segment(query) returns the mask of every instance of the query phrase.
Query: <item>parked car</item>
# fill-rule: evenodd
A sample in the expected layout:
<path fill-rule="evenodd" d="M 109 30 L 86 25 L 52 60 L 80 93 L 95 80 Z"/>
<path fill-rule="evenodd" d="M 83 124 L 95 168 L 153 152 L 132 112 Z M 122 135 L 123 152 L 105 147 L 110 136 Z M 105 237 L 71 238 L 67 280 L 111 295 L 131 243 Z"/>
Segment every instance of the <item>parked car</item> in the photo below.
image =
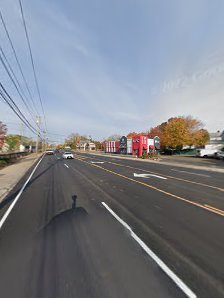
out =
<path fill-rule="evenodd" d="M 224 151 L 219 151 L 215 153 L 215 158 L 219 159 L 224 160 Z"/>
<path fill-rule="evenodd" d="M 74 158 L 73 153 L 69 152 L 66 152 L 61 156 L 65 159 L 73 159 Z"/>
<path fill-rule="evenodd" d="M 196 156 L 201 157 L 215 157 L 215 153 L 216 154 L 218 150 L 216 149 L 198 149 L 196 153 Z"/>

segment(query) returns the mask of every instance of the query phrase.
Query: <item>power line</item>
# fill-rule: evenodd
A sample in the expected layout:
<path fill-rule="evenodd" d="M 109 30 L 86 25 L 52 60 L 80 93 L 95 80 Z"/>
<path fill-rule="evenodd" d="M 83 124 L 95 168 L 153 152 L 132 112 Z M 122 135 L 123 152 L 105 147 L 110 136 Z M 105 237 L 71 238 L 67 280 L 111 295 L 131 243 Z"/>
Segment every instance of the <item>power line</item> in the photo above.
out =
<path fill-rule="evenodd" d="M 28 102 L 29 100 L 24 92 L 24 91 L 14 71 L 13 70 L 12 65 L 11 67 L 10 63 L 7 58 L 2 47 L 1 46 L 0 44 L 0 50 L 3 57 L 8 67 L 11 72 L 11 73 L 14 78 L 14 79 L 19 87 L 21 91 L 21 92 L 26 99 Z M 33 108 L 31 105 L 31 107 L 34 113 L 35 112 L 37 114 L 38 114 L 38 112 L 35 106 L 33 104 Z M 35 108 L 35 111 L 34 110 Z"/>
<path fill-rule="evenodd" d="M 20 63 L 14 46 L 8 30 L 4 19 L 2 13 L 0 9 L 0 18 L 4 28 L 6 34 L 10 44 L 16 61 L 22 77 L 24 82 L 29 95 L 31 100 L 33 104 L 35 109 L 36 109 L 36 107 L 33 99 L 32 94 L 30 90 L 24 74 Z"/>
<path fill-rule="evenodd" d="M 40 102 L 43 115 L 44 116 L 45 130 L 47 130 L 46 119 L 45 113 L 44 111 L 43 104 L 40 92 L 39 86 L 35 69 L 33 56 L 32 53 L 31 46 L 28 33 L 25 19 L 23 9 L 22 2 L 23 1 L 19 0 L 19 3 L 22 17 L 23 23 L 24 28 L 26 37 L 29 50 L 29 54 L 30 54 L 31 61 L 34 77 L 37 90 L 39 99 Z"/>
<path fill-rule="evenodd" d="M 26 126 L 30 130 L 36 135 L 39 135 L 37 130 L 30 123 L 23 114 L 12 98 L 4 87 L 0 81 L 0 86 L 2 90 L 0 90 L 0 93 L 1 97 L 5 103 L 7 103 L 9 106 L 20 119 Z"/>
<path fill-rule="evenodd" d="M 4 67 L 8 75 L 13 83 L 13 84 L 15 87 L 23 102 L 31 116 L 35 124 L 35 119 L 29 107 L 24 99 L 24 98 L 19 89 L 10 72 L 1 55 L 0 53 L 0 60 Z"/>
<path fill-rule="evenodd" d="M 9 105 L 9 106 L 20 119 L 26 126 L 26 128 L 27 126 L 29 130 L 35 134 L 36 134 L 35 130 L 34 132 L 33 129 L 28 126 L 30 125 L 27 125 L 27 124 L 21 116 L 15 109 L 12 105 L 7 99 L 6 97 L 0 89 L 0 99 L 4 100 L 2 101 L 4 102 Z"/>

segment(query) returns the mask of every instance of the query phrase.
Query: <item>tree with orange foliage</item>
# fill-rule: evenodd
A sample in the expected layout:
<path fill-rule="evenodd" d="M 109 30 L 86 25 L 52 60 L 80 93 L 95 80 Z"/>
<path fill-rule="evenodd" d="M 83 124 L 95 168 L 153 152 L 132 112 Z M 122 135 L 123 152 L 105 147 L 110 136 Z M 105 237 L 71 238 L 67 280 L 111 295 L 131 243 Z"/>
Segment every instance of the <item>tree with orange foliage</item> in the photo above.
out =
<path fill-rule="evenodd" d="M 188 125 L 187 121 L 183 118 L 181 117 L 177 117 L 179 118 L 173 118 L 169 120 L 168 120 L 167 124 L 164 129 L 164 143 L 167 148 L 175 149 L 180 150 L 184 147 L 182 146 L 188 145 L 190 141 L 190 137 Z"/>
<path fill-rule="evenodd" d="M 164 129 L 164 143 L 166 147 L 173 149 L 181 150 L 184 146 L 201 146 L 205 145 L 208 141 L 209 140 L 209 136 L 208 131 L 202 128 L 203 126 L 202 122 L 198 120 L 191 117 L 192 116 L 184 117 L 183 116 L 181 117 L 170 118 L 167 123 Z"/>
<path fill-rule="evenodd" d="M 160 148 L 163 149 L 165 148 L 164 137 L 164 131 L 165 125 L 168 123 L 162 123 L 162 124 L 155 127 L 152 127 L 148 133 L 148 137 L 151 138 L 157 137 L 156 136 L 160 138 Z"/>
<path fill-rule="evenodd" d="M 130 132 L 129 134 L 128 132 L 127 138 L 132 138 L 134 136 L 138 135 L 138 133 L 134 132 Z"/>
<path fill-rule="evenodd" d="M 203 125 L 202 122 L 189 116 L 187 117 L 182 116 L 180 117 L 174 117 L 170 118 L 167 122 L 163 122 L 163 123 L 155 127 L 150 129 L 148 135 L 150 138 L 154 138 L 156 136 L 160 137 L 161 143 L 161 148 L 163 149 L 167 148 L 181 150 L 185 146 L 193 146 L 200 147 L 205 145 L 209 140 L 209 135 L 207 130 L 203 129 Z"/>

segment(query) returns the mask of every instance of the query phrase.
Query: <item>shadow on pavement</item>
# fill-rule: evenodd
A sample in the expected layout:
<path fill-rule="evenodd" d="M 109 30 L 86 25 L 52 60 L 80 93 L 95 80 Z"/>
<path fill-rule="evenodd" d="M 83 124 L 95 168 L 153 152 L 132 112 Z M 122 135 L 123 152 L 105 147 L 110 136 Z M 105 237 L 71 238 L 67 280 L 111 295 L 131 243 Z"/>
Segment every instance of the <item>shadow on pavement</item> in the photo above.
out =
<path fill-rule="evenodd" d="M 68 223 L 68 221 L 72 221 L 79 222 L 83 220 L 87 219 L 88 213 L 85 208 L 81 207 L 76 207 L 76 203 L 77 197 L 75 194 L 74 196 L 72 196 L 73 203 L 71 208 L 70 209 L 66 209 L 54 215 L 53 216 L 50 220 L 41 227 L 39 231 L 54 226 L 60 226 L 62 227 L 64 223 Z"/>

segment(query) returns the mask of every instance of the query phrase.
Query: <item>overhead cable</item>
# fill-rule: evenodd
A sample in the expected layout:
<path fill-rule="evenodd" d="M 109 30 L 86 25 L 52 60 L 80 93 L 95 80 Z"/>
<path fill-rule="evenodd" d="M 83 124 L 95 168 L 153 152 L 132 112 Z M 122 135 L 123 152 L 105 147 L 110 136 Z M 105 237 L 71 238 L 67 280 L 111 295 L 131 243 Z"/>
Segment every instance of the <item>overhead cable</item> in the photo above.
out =
<path fill-rule="evenodd" d="M 35 82 L 41 107 L 44 119 L 45 126 L 45 130 L 47 130 L 46 119 L 45 113 L 44 111 L 43 104 L 41 96 L 40 90 L 36 73 L 34 62 L 31 46 L 30 40 L 29 37 L 27 28 L 25 19 L 23 9 L 22 2 L 23 1 L 19 0 L 19 3 L 22 17 L 23 23 L 24 28 L 26 37 L 29 50 L 30 57 L 33 71 L 34 77 Z"/>
<path fill-rule="evenodd" d="M 34 100 L 26 79 L 24 74 L 20 63 L 14 46 L 8 30 L 6 24 L 5 20 L 4 19 L 0 8 L 0 18 L 4 28 L 6 34 L 10 44 L 16 61 L 22 77 L 26 87 L 28 93 L 35 109 L 37 111 Z"/>
<path fill-rule="evenodd" d="M 19 95 L 27 109 L 30 115 L 34 122 L 35 124 L 35 117 L 32 113 L 29 106 L 28 105 L 20 91 L 18 86 L 17 85 L 8 68 L 4 61 L 4 58 L 3 60 L 2 56 L 0 52 L 0 60 L 6 71 L 8 75 L 16 89 Z"/>
<path fill-rule="evenodd" d="M 9 106 L 20 119 L 33 133 L 40 136 L 39 133 L 27 119 L 19 108 L 15 102 L 9 94 L 5 88 L 0 81 L 0 86 L 2 90 L 0 90 L 0 94 L 5 103 L 7 103 Z"/>

